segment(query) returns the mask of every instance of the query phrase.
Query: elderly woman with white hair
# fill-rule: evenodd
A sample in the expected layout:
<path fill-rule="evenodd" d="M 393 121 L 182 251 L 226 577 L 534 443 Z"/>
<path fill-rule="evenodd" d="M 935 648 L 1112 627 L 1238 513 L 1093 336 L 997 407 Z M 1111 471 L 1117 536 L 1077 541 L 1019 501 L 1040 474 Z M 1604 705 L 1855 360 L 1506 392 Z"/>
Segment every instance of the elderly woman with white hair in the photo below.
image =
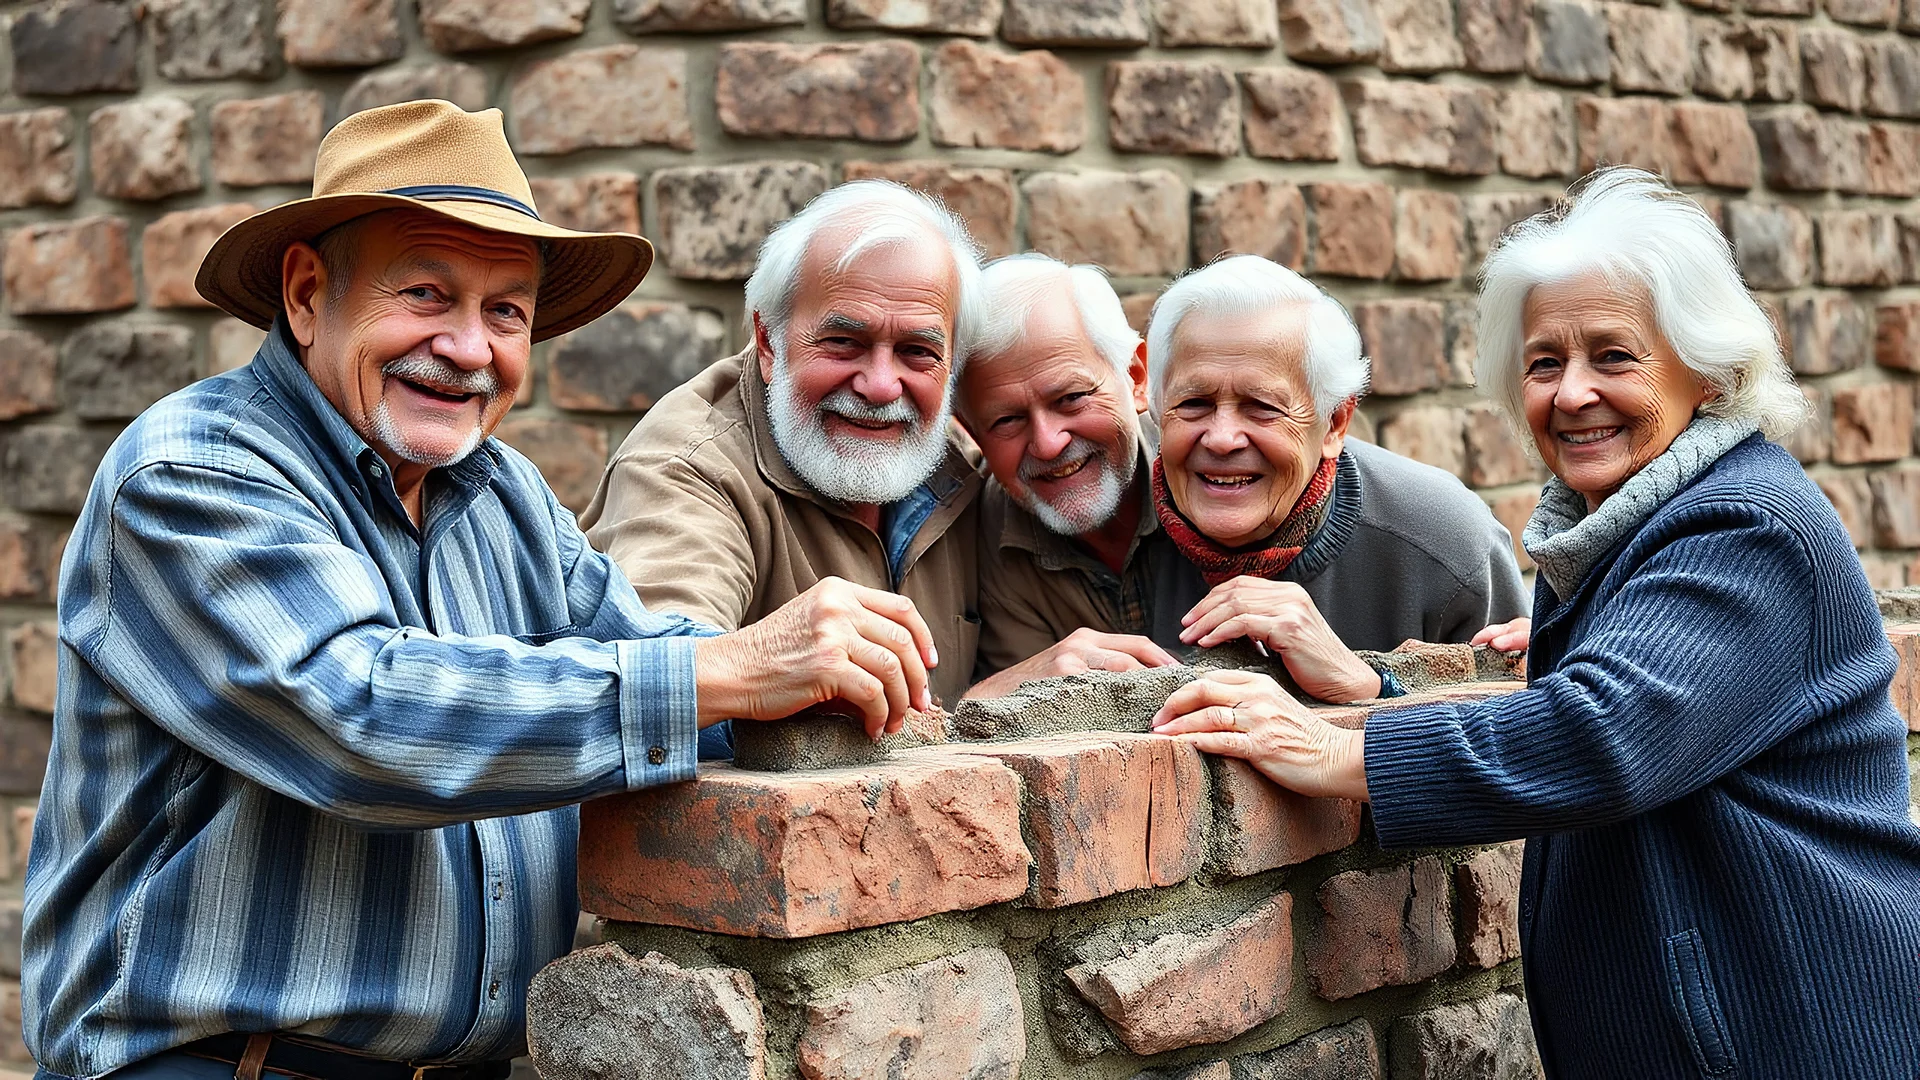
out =
<path fill-rule="evenodd" d="M 1451 475 L 1347 436 L 1370 373 L 1358 333 L 1343 306 L 1303 277 L 1268 260 L 1251 255 L 1222 259 L 1179 279 L 1156 301 L 1146 339 L 1149 399 L 1161 432 L 1160 456 L 1151 473 L 1155 508 L 1165 536 L 1179 555 L 1152 583 L 1150 637 L 1163 645 L 1218 645 L 1240 637 L 1252 640 L 1281 660 L 1301 690 L 1323 701 L 1353 701 L 1397 694 L 1391 675 L 1364 662 L 1353 650 L 1389 650 L 1408 639 L 1464 643 L 1485 627 L 1521 616 L 1526 603 L 1510 537 L 1481 500 Z"/>
<path fill-rule="evenodd" d="M 1527 997 L 1549 1076 L 1914 1077 L 1920 1074 L 1920 830 L 1909 820 L 1904 725 L 1888 699 L 1896 662 L 1848 536 L 1830 505 L 1777 442 L 1804 414 L 1768 318 L 1740 282 L 1728 243 L 1697 204 L 1637 169 L 1596 174 L 1562 207 L 1523 222 L 1488 256 L 1481 299 L 1479 384 L 1527 428 L 1553 474 L 1523 540 L 1538 566 L 1527 689 L 1490 702 L 1429 704 L 1375 715 L 1362 733 L 1328 726 L 1266 678 L 1222 672 L 1181 689 L 1158 718 L 1158 729 L 1251 762 L 1279 783 L 1308 794 L 1369 800 L 1379 842 L 1392 847 L 1526 840 L 1519 918 Z"/>

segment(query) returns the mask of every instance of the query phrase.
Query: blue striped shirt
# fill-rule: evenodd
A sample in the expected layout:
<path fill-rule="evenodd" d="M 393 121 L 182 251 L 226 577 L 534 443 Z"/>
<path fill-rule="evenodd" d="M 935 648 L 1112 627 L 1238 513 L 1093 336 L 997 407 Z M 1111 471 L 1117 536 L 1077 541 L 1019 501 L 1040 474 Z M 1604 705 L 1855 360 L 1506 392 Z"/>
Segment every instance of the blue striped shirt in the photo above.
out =
<path fill-rule="evenodd" d="M 278 326 L 249 366 L 186 388 L 147 410 L 116 442 L 97 473 L 62 566 L 58 689 L 53 744 L 28 866 L 23 986 L 26 1042 L 46 1068 L 89 1078 L 217 1032 L 296 1031 L 393 1059 L 477 1060 L 510 1056 L 523 1045 L 525 992 L 533 973 L 568 948 L 575 922 L 576 802 L 694 776 L 696 755 L 693 639 L 710 628 L 645 610 L 615 563 L 593 551 L 527 459 L 496 441 L 427 479 L 423 529 L 409 522 L 384 464 L 317 391 Z"/>

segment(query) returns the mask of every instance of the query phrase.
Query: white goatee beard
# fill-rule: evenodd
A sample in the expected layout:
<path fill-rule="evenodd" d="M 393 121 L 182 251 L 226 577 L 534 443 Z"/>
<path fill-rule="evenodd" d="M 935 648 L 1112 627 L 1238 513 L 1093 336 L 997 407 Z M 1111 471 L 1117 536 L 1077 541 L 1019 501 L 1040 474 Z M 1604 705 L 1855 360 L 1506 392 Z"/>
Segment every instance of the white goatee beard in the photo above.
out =
<path fill-rule="evenodd" d="M 422 381 L 428 385 L 483 396 L 482 416 L 501 391 L 500 380 L 492 367 L 469 371 L 433 355 L 424 345 L 382 366 L 382 376 Z M 404 460 L 433 468 L 449 466 L 463 460 L 475 451 L 484 437 L 483 425 L 476 424 L 455 450 L 449 453 L 429 453 L 410 444 L 393 419 L 388 403 L 383 397 L 372 410 L 369 420 L 377 440 Z"/>
<path fill-rule="evenodd" d="M 931 422 L 923 421 L 905 396 L 885 406 L 871 406 L 843 387 L 814 405 L 799 400 L 783 343 L 775 345 L 772 375 L 766 392 L 772 436 L 784 459 L 801 479 L 826 497 L 852 504 L 886 504 L 905 498 L 937 470 L 947 453 L 947 429 L 952 413 L 954 390 L 951 379 L 944 390 L 940 412 Z M 893 441 L 835 438 L 824 428 L 827 411 L 860 419 L 902 422 L 907 425 L 904 435 Z"/>
<path fill-rule="evenodd" d="M 1029 487 L 1013 497 L 1016 502 L 1031 513 L 1049 530 L 1064 536 L 1076 536 L 1098 530 L 1113 519 L 1134 478 L 1137 465 L 1136 448 L 1130 438 L 1124 448 L 1124 464 L 1113 462 L 1098 446 L 1091 448 L 1091 455 L 1100 458 L 1093 465 L 1099 472 L 1097 483 L 1090 491 L 1075 492 L 1068 500 L 1057 503 L 1045 501 Z M 1031 483 L 1030 473 L 1046 471 L 1056 466 L 1051 463 L 1043 465 L 1024 458 L 1020 468 L 1022 482 Z M 1073 453 L 1081 443 L 1091 443 L 1076 434 L 1064 454 Z"/>

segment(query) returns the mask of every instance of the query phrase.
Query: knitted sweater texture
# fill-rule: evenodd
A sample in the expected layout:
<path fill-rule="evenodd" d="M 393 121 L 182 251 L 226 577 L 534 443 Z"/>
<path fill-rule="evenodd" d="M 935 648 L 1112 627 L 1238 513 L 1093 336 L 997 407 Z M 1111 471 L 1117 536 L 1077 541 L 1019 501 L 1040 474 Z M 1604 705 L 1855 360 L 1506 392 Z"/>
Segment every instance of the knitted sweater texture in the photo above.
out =
<path fill-rule="evenodd" d="M 1603 556 L 1563 598 L 1543 579 L 1537 584 L 1527 690 L 1491 702 L 1413 707 L 1372 718 L 1364 746 L 1374 825 L 1383 846 L 1468 844 L 1527 838 L 1520 906 L 1525 989 L 1549 1077 L 1920 1078 L 1920 830 L 1909 819 L 1904 725 L 1887 696 L 1896 663 L 1856 556 L 1834 510 L 1786 452 L 1756 435 L 1735 446 Z"/>

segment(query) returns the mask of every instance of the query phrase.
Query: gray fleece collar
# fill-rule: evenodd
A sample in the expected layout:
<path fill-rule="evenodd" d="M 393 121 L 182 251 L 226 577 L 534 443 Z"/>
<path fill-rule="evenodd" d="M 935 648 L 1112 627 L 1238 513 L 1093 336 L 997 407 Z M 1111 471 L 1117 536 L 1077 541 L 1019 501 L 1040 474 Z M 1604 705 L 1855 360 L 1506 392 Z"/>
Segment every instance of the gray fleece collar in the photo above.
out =
<path fill-rule="evenodd" d="M 1556 477 L 1549 480 L 1523 533 L 1522 544 L 1558 597 L 1569 598 L 1599 559 L 1644 522 L 1680 490 L 1758 428 L 1754 421 L 1702 416 L 1695 418 L 1668 448 L 1629 479 L 1590 514 L 1584 497 Z"/>

